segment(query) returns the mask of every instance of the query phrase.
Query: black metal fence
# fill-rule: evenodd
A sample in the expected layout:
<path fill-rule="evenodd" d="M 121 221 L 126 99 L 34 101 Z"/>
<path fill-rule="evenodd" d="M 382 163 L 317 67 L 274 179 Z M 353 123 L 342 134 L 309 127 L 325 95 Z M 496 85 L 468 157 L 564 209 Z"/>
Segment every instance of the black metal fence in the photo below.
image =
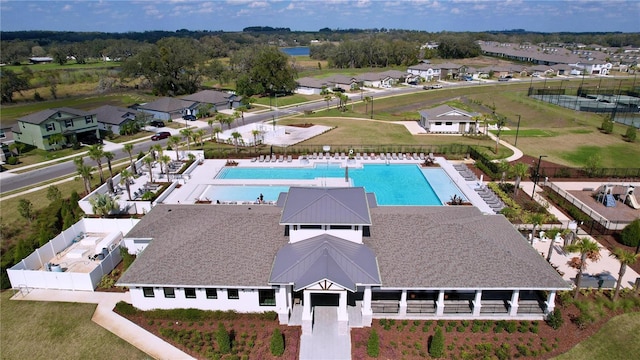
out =
<path fill-rule="evenodd" d="M 596 168 L 592 169 L 564 167 L 543 167 L 540 168 L 540 174 L 541 178 L 547 177 L 556 179 L 561 178 L 606 178 L 631 179 L 640 178 L 640 168 Z"/>

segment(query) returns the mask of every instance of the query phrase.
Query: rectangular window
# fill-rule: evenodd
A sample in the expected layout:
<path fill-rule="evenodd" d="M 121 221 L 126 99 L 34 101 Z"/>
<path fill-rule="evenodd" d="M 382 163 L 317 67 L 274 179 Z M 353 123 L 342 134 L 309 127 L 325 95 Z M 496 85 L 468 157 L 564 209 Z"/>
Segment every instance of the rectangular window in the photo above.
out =
<path fill-rule="evenodd" d="M 322 229 L 322 226 L 320 225 L 300 225 L 300 229 Z"/>
<path fill-rule="evenodd" d="M 330 229 L 334 230 L 348 230 L 352 228 L 352 226 L 350 225 L 330 225 Z"/>
<path fill-rule="evenodd" d="M 47 124 L 46 125 L 46 130 L 49 131 L 54 131 L 55 129 L 55 123 L 49 123 Z"/>
<path fill-rule="evenodd" d="M 144 297 L 152 298 L 155 297 L 154 288 L 150 287 L 143 287 L 143 293 Z"/>
<path fill-rule="evenodd" d="M 171 287 L 165 287 L 164 289 L 163 287 L 164 293 L 164 297 L 167 298 L 175 298 L 175 289 Z"/>
<path fill-rule="evenodd" d="M 452 125 L 452 122 L 447 122 L 444 124 L 448 126 Z"/>
<path fill-rule="evenodd" d="M 435 122 L 435 125 L 438 126 L 442 125 L 442 122 Z"/>
<path fill-rule="evenodd" d="M 184 290 L 186 299 L 187 298 L 194 299 L 196 298 L 196 289 L 194 288 L 185 288 Z"/>
<path fill-rule="evenodd" d="M 214 289 L 207 288 L 206 291 L 206 298 L 209 299 L 217 299 L 217 289 L 214 288 Z"/>
<path fill-rule="evenodd" d="M 93 119 L 92 116 L 85 116 L 85 120 L 87 124 L 92 123 L 93 123 Z"/>
<path fill-rule="evenodd" d="M 269 289 L 267 290 L 259 290 L 259 305 L 262 306 L 276 306 L 275 291 L 274 289 Z"/>
<path fill-rule="evenodd" d="M 74 125 L 73 120 L 71 119 L 67 119 L 69 120 L 65 120 L 65 126 L 66 128 L 70 127 L 73 127 Z"/>
<path fill-rule="evenodd" d="M 227 289 L 228 300 L 229 299 L 239 299 L 239 293 L 238 289 Z"/>

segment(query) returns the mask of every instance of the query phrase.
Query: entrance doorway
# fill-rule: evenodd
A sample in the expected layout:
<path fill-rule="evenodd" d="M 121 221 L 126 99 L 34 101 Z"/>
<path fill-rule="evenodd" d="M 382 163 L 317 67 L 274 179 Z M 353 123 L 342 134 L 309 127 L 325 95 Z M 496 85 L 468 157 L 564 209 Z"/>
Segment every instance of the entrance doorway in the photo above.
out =
<path fill-rule="evenodd" d="M 316 306 L 325 306 L 338 307 L 339 305 L 340 294 L 332 293 L 328 293 L 324 294 L 320 293 L 311 293 L 311 306 L 315 307 Z"/>

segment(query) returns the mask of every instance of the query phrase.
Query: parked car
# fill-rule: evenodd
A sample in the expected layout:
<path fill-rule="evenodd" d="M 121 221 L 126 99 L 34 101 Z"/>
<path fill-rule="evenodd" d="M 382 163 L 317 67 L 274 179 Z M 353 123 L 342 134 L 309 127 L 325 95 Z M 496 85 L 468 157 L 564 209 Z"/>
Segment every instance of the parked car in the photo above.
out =
<path fill-rule="evenodd" d="M 336 87 L 332 89 L 333 92 L 337 92 L 344 93 L 345 91 L 345 89 L 338 87 Z"/>
<path fill-rule="evenodd" d="M 508 81 L 511 79 L 506 77 L 505 77 L 501 77 L 497 80 L 500 81 Z"/>
<path fill-rule="evenodd" d="M 164 132 L 159 132 L 151 136 L 151 140 L 154 141 L 162 140 L 163 139 L 168 138 L 172 135 L 168 132 L 162 131 Z"/>
<path fill-rule="evenodd" d="M 160 128 L 165 126 L 164 122 L 160 120 L 154 120 L 150 122 L 150 125 L 156 127 Z"/>
<path fill-rule="evenodd" d="M 197 120 L 196 116 L 194 115 L 184 115 L 183 118 L 185 120 L 193 121 Z"/>

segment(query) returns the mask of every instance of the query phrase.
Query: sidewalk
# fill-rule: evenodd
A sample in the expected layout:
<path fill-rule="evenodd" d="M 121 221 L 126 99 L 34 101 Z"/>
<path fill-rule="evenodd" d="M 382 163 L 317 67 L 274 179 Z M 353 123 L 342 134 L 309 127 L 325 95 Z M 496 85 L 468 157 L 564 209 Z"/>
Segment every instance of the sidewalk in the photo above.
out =
<path fill-rule="evenodd" d="M 506 162 L 511 162 L 519 159 L 523 157 L 523 152 L 514 146 L 510 144 L 503 140 L 500 140 L 499 143 L 504 146 L 508 148 L 514 152 L 514 154 L 504 160 L 508 161 Z M 488 136 L 494 141 L 496 141 L 497 137 L 493 134 L 491 132 L 487 132 Z M 496 161 L 494 160 L 494 162 L 498 162 Z"/>
<path fill-rule="evenodd" d="M 10 300 L 45 301 L 89 303 L 96 303 L 97 307 L 92 318 L 94 322 L 128 342 L 155 359 L 193 359 L 192 357 L 130 321 L 112 311 L 118 301 L 131 302 L 129 292 L 121 293 L 94 292 L 33 289 L 26 296 L 20 292 L 16 293 Z"/>

